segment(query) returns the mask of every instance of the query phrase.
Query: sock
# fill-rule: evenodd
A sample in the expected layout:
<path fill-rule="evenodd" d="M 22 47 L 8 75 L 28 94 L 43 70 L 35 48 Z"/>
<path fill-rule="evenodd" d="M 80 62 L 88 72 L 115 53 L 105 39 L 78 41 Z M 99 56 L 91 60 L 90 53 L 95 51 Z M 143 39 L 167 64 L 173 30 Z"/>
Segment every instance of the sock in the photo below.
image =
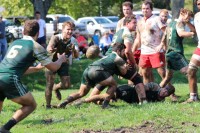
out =
<path fill-rule="evenodd" d="M 195 93 L 190 93 L 190 99 L 197 100 L 197 94 Z"/>
<path fill-rule="evenodd" d="M 9 130 L 18 123 L 17 122 L 14 118 L 10 119 L 3 127 L 4 129 Z"/>
<path fill-rule="evenodd" d="M 74 98 L 70 96 L 68 96 L 68 98 L 61 103 L 60 106 L 63 107 L 64 107 L 69 103 L 75 100 L 74 99 Z"/>

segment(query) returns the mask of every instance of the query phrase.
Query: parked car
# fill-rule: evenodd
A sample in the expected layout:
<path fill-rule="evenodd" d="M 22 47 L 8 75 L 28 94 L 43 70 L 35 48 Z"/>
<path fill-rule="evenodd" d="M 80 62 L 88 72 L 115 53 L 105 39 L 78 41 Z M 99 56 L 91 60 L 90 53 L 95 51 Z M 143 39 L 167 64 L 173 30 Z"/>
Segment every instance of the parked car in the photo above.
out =
<path fill-rule="evenodd" d="M 50 14 L 46 16 L 46 24 L 47 36 L 50 36 L 54 34 L 54 28 L 53 24 L 55 21 L 57 16 L 58 18 L 58 27 L 60 32 L 62 29 L 62 24 L 67 21 L 71 21 L 75 23 L 75 29 L 78 29 L 82 35 L 87 35 L 88 33 L 85 25 L 77 22 L 78 21 L 73 20 L 75 19 L 73 18 L 72 17 L 68 15 L 58 14 Z"/>
<path fill-rule="evenodd" d="M 83 18 L 79 18 L 77 21 L 81 23 L 86 25 L 88 33 L 91 35 L 93 35 L 95 33 L 101 36 L 103 32 L 104 33 L 107 30 L 115 30 L 116 28 L 116 24 L 115 24 L 111 21 L 108 19 L 104 17 L 81 17 Z"/>
<path fill-rule="evenodd" d="M 136 15 L 137 20 L 138 19 L 142 17 L 143 17 L 143 15 L 142 11 L 133 11 L 133 14 Z M 154 15 L 159 16 L 160 12 L 160 10 L 153 10 L 152 13 Z M 172 16 L 169 12 L 169 17 L 168 15 L 169 22 L 171 20 Z"/>
<path fill-rule="evenodd" d="M 23 32 L 23 28 L 22 23 L 28 18 L 24 16 L 11 16 L 13 17 L 9 17 L 5 19 L 4 19 L 6 26 L 6 34 L 7 40 L 8 42 L 12 42 L 14 40 L 19 39 L 23 37 L 23 33 L 21 32 Z"/>
<path fill-rule="evenodd" d="M 117 16 L 103 16 L 105 17 L 112 21 L 112 22 L 117 23 L 119 21 L 119 17 Z"/>

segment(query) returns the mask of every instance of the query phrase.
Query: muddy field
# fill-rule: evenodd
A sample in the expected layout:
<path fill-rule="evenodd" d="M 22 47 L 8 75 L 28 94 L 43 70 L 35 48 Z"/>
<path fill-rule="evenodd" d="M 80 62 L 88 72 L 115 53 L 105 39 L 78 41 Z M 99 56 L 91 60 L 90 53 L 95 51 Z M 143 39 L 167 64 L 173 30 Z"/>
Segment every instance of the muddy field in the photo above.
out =
<path fill-rule="evenodd" d="M 170 133 L 168 132 L 173 133 L 182 133 L 186 132 L 184 130 L 184 126 L 190 126 L 194 127 L 194 131 L 195 133 L 195 128 L 199 128 L 200 124 L 190 123 L 186 122 L 182 122 L 181 125 L 182 128 L 177 129 L 170 125 L 169 124 L 161 125 L 161 127 L 155 126 L 157 125 L 153 122 L 149 121 L 145 121 L 144 123 L 138 126 L 131 128 L 121 127 L 123 128 L 114 129 L 110 131 L 106 131 L 96 130 L 98 131 L 90 130 L 83 130 L 77 133 Z"/>

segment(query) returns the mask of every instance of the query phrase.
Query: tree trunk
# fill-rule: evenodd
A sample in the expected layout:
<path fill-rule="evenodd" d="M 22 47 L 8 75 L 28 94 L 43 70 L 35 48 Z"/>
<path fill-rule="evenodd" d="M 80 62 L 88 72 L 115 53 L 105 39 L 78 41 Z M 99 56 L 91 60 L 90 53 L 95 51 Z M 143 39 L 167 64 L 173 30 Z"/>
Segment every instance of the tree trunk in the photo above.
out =
<path fill-rule="evenodd" d="M 184 7 L 184 4 L 185 0 L 171 0 L 172 4 L 172 18 L 174 19 L 179 17 L 180 9 Z"/>
<path fill-rule="evenodd" d="M 34 14 L 37 10 L 38 11 L 41 13 L 41 18 L 45 20 L 47 14 L 49 9 L 51 6 L 53 0 L 30 0 L 33 5 L 34 9 Z"/>

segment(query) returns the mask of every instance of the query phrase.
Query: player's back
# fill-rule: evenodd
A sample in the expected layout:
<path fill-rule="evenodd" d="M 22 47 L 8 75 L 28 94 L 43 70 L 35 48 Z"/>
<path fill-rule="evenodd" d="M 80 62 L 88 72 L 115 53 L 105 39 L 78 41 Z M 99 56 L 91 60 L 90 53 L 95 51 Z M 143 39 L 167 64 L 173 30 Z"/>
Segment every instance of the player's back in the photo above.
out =
<path fill-rule="evenodd" d="M 19 77 L 24 74 L 24 72 L 29 68 L 27 67 L 31 66 L 36 59 L 34 56 L 33 48 L 34 46 L 34 42 L 31 40 L 24 39 L 20 39 L 15 41 L 10 45 L 6 55 L 0 64 L 0 73 L 8 73 L 18 75 Z"/>

